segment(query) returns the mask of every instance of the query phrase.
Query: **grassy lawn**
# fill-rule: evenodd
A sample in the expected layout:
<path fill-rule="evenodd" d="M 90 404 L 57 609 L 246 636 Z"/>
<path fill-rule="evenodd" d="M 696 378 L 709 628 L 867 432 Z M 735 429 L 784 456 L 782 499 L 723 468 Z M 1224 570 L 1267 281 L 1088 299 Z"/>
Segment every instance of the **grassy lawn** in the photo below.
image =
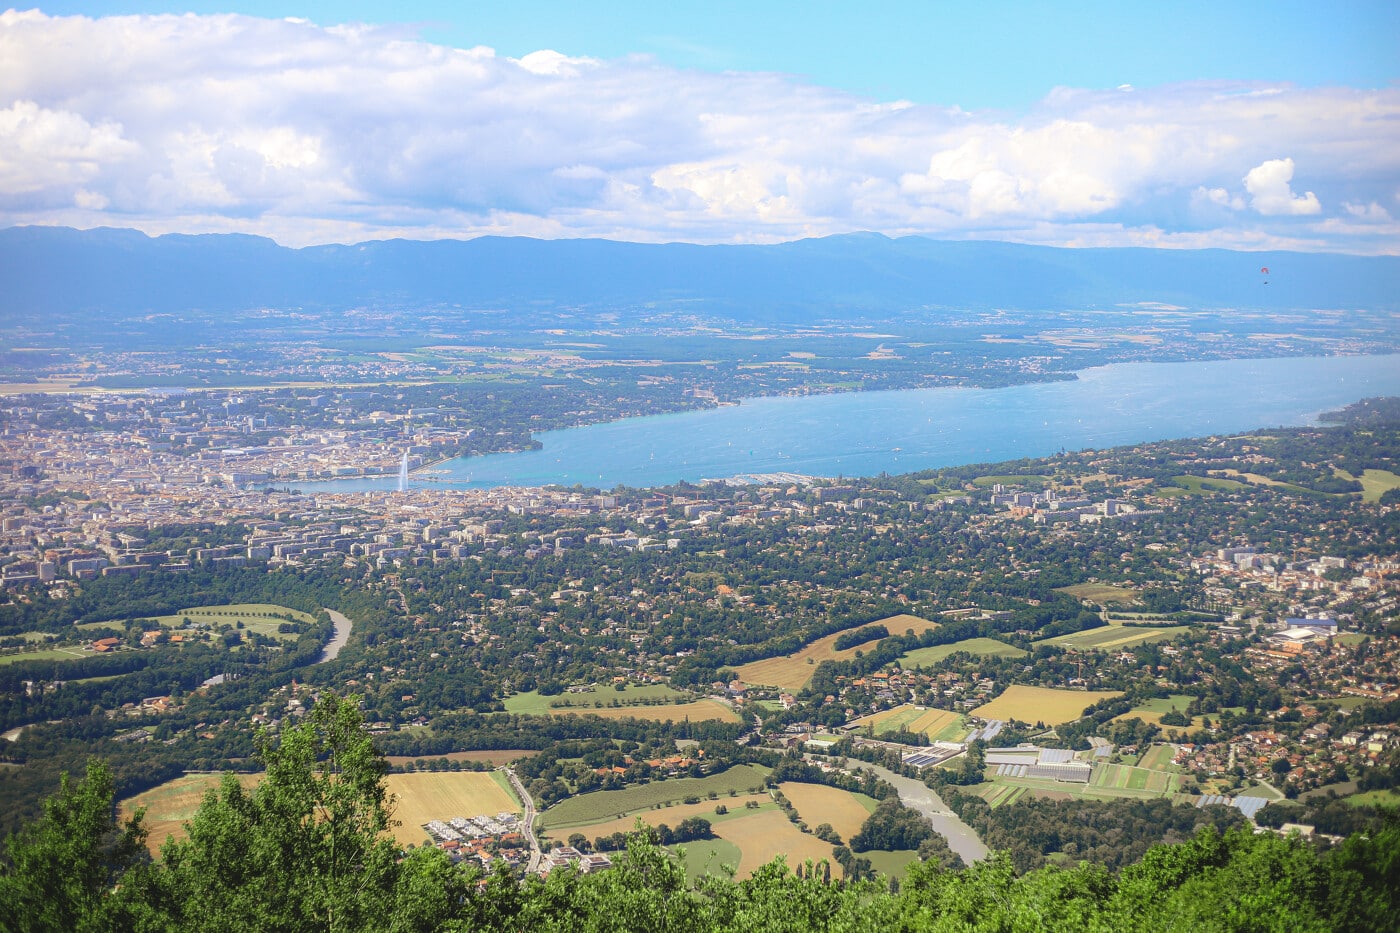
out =
<path fill-rule="evenodd" d="M 1108 584 L 1090 583 L 1086 583 L 1065 587 L 1056 588 L 1056 592 L 1061 592 L 1083 601 L 1098 603 L 1125 602 L 1132 602 L 1140 596 L 1140 590 Z"/>
<path fill-rule="evenodd" d="M 961 651 L 981 656 L 1000 657 L 1021 657 L 1027 654 L 1025 650 L 988 637 L 976 637 L 944 645 L 937 645 L 913 650 L 901 656 L 901 665 L 907 669 L 936 665 L 954 653 Z"/>
<path fill-rule="evenodd" d="M 631 815 L 638 812 L 654 809 L 668 802 L 678 803 L 688 796 L 706 797 L 711 790 L 724 798 L 732 791 L 742 793 L 761 787 L 770 769 L 754 765 L 738 765 L 718 774 L 697 778 L 677 778 L 630 786 L 621 790 L 597 791 L 569 798 L 545 811 L 541 816 L 541 825 L 547 831 L 584 826 Z"/>
<path fill-rule="evenodd" d="M 1055 725 L 1079 719 L 1086 707 L 1106 698 L 1121 696 L 1121 691 L 1085 691 L 1013 685 L 992 701 L 971 711 L 972 715 L 985 719 L 1009 720 L 1014 719 L 1027 723 L 1042 722 L 1048 725 Z"/>

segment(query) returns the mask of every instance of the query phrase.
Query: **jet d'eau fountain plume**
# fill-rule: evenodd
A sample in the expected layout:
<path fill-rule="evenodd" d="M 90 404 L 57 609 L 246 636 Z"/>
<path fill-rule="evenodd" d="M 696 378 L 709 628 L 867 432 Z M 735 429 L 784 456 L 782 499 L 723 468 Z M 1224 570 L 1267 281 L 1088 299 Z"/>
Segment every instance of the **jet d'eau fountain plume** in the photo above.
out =
<path fill-rule="evenodd" d="M 397 488 L 399 492 L 405 492 L 407 487 L 409 474 L 409 459 L 408 452 L 405 451 L 402 456 L 398 476 L 398 484 Z"/>

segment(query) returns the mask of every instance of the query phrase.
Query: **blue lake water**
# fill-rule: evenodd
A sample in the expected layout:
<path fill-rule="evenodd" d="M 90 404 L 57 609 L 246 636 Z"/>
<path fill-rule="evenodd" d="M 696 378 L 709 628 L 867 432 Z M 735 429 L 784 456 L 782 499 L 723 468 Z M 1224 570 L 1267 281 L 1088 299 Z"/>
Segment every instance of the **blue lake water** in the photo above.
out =
<path fill-rule="evenodd" d="M 567 485 L 644 487 L 751 473 L 790 472 L 822 476 L 863 476 L 1026 457 L 1165 439 L 1314 423 L 1319 414 L 1371 396 L 1400 394 L 1400 355 L 1117 364 L 1080 371 L 1078 380 L 992 389 L 952 388 L 755 399 L 712 410 L 639 418 L 539 434 L 541 450 L 458 459 L 439 465 L 434 481 L 417 476 L 410 484 L 417 488 Z M 397 477 L 296 484 L 306 490 L 348 491 L 395 488 Z"/>

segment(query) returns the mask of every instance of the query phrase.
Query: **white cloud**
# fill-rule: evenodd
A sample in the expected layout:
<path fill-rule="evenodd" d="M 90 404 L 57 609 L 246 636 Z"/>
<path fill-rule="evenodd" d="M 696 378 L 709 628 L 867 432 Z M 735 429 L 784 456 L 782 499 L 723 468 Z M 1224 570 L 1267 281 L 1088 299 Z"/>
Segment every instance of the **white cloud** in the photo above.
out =
<path fill-rule="evenodd" d="M 1268 160 L 1248 172 L 1244 179 L 1245 186 L 1251 197 L 1251 206 L 1259 213 L 1267 216 L 1282 215 L 1312 215 L 1321 213 L 1321 203 L 1311 190 L 1301 197 L 1294 194 L 1290 185 L 1294 172 L 1294 163 L 1291 158 Z"/>
<path fill-rule="evenodd" d="M 642 57 L 603 61 L 544 50 L 510 60 L 487 48 L 453 49 L 420 41 L 402 29 L 221 16 L 66 17 L 0 12 L 0 222 L 258 232 L 295 244 L 387 236 L 432 237 L 498 233 L 710 242 L 761 242 L 855 230 L 1073 243 L 1312 244 L 1306 248 L 1400 252 L 1387 212 L 1400 174 L 1400 92 L 1209 82 L 1153 88 L 1091 90 L 1057 88 L 1024 117 L 869 99 L 771 74 L 677 70 Z M 1293 193 L 1294 160 L 1306 169 L 1309 192 Z"/>

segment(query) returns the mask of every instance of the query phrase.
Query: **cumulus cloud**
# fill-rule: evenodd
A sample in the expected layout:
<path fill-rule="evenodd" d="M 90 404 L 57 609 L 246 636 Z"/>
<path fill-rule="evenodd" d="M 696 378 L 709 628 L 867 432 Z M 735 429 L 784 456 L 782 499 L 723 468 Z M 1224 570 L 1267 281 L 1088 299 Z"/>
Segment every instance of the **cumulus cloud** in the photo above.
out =
<path fill-rule="evenodd" d="M 1321 204 L 1312 190 L 1301 196 L 1294 195 L 1290 183 L 1294 174 L 1294 163 L 1292 158 L 1267 160 L 1248 172 L 1244 179 L 1245 188 L 1251 196 L 1251 206 L 1259 213 L 1267 216 L 1282 215 L 1311 215 L 1321 213 Z"/>
<path fill-rule="evenodd" d="M 293 244 L 387 236 L 472 236 L 486 233 L 714 242 L 762 242 L 856 230 L 1081 244 L 1257 245 L 1400 252 L 1386 209 L 1400 173 L 1400 92 L 1209 82 L 1153 88 L 1055 89 L 1023 117 L 865 98 L 774 74 L 674 70 L 645 57 L 599 60 L 544 49 L 512 60 L 484 47 L 457 49 L 423 42 L 402 29 L 221 16 L 59 17 L 12 11 L 0 14 L 0 223 L 128 224 L 151 232 L 224 230 L 263 233 Z M 1293 193 L 1294 158 L 1312 190 Z"/>

